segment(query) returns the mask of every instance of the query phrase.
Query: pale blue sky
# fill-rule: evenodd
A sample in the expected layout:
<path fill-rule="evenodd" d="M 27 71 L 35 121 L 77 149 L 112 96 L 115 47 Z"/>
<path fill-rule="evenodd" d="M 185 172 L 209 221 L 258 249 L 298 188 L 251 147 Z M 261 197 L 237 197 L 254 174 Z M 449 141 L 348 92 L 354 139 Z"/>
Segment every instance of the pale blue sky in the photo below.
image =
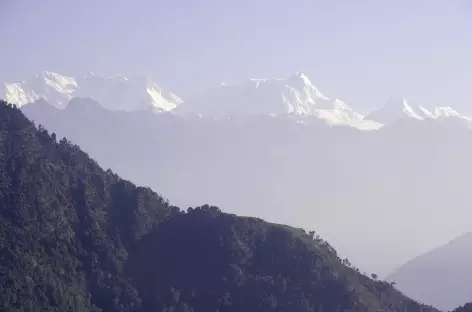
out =
<path fill-rule="evenodd" d="M 283 77 L 297 71 L 304 71 L 326 95 L 343 99 L 350 105 L 363 111 L 382 105 L 391 94 L 403 93 L 414 102 L 427 106 L 450 105 L 472 115 L 472 37 L 472 3 L 467 0 L 304 0 L 236 0 L 0 0 L 0 40 L 2 47 L 0 62 L 0 81 L 19 80 L 42 70 L 49 70 L 71 75 L 92 71 L 128 75 L 143 74 L 153 76 L 160 85 L 177 93 L 185 99 L 222 81 L 233 82 L 249 77 Z"/>

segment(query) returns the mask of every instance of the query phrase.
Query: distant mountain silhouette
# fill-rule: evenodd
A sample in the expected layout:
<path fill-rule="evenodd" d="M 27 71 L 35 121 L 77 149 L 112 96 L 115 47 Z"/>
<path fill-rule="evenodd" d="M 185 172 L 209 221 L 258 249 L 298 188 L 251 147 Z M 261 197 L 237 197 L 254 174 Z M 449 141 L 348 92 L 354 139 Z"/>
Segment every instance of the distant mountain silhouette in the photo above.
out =
<path fill-rule="evenodd" d="M 388 277 L 388 281 L 394 281 L 399 289 L 409 296 L 418 300 L 432 305 L 445 311 L 449 311 L 460 305 L 464 304 L 472 299 L 472 262 L 472 233 L 463 235 L 447 244 L 432 250 L 406 263 Z"/>

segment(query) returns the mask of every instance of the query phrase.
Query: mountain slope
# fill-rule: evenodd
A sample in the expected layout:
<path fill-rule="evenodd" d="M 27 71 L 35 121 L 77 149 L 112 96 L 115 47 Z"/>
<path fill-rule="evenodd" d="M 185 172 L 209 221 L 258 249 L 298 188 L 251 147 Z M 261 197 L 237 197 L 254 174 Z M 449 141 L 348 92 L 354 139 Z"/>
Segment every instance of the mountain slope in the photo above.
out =
<path fill-rule="evenodd" d="M 286 79 L 249 79 L 237 85 L 222 84 L 220 88 L 214 89 L 199 98 L 192 99 L 176 108 L 174 112 L 186 115 L 202 115 L 219 117 L 224 116 L 269 115 L 283 115 L 288 114 L 293 116 L 316 117 L 330 124 L 341 124 L 371 129 L 375 129 L 381 126 L 373 122 L 364 120 L 362 115 L 354 111 L 339 99 L 332 100 L 323 95 L 311 82 L 305 74 L 297 73 Z"/>
<path fill-rule="evenodd" d="M 56 138 L 41 127 L 37 130 L 17 108 L 0 103 L 0 273 L 0 310 L 8 312 L 27 311 L 113 312 L 122 311 L 150 312 L 155 311 L 249 311 L 391 311 L 432 312 L 436 310 L 418 304 L 402 295 L 387 283 L 374 281 L 345 266 L 330 245 L 311 234 L 285 226 L 266 223 L 262 220 L 225 214 L 215 207 L 205 206 L 183 213 L 147 188 L 139 188 L 109 172 L 105 172 L 76 146 L 64 139 L 57 143 Z"/>
<path fill-rule="evenodd" d="M 472 310 L 472 303 L 468 303 L 464 305 L 455 309 L 454 312 L 471 312 Z"/>
<path fill-rule="evenodd" d="M 370 113 L 366 118 L 383 124 L 388 125 L 401 120 L 408 119 L 420 121 L 429 120 L 443 120 L 448 119 L 459 120 L 472 126 L 472 117 L 463 116 L 451 107 L 437 107 L 432 110 L 429 110 L 421 106 L 412 104 L 401 96 L 390 97 L 388 102 L 381 108 Z"/>
<path fill-rule="evenodd" d="M 405 264 L 388 276 L 387 280 L 396 282 L 398 288 L 411 297 L 426 303 L 431 304 L 443 310 L 448 311 L 471 300 L 472 296 L 472 290 L 470 286 L 472 283 L 472 233 L 468 233 L 463 235 L 447 244 L 437 248 L 410 261 Z"/>
<path fill-rule="evenodd" d="M 275 116 L 291 115 L 297 122 L 310 123 L 321 121 L 329 125 L 342 125 L 354 127 L 363 130 L 375 130 L 403 119 L 420 120 L 437 120 L 461 123 L 468 127 L 472 127 L 472 117 L 463 116 L 451 107 L 439 107 L 429 110 L 421 106 L 413 105 L 401 97 L 392 97 L 385 106 L 372 112 L 366 117 L 359 113 L 337 98 L 331 99 L 321 93 L 305 74 L 299 72 L 285 79 L 249 79 L 233 85 L 223 83 L 220 87 L 211 89 L 201 96 L 192 98 L 185 102 L 176 95 L 163 89 L 147 77 L 126 78 L 121 76 L 109 77 L 93 73 L 73 78 L 46 71 L 22 82 L 6 83 L 0 90 L 0 97 L 11 103 L 20 106 L 42 99 L 59 108 L 63 108 L 75 97 L 94 99 L 107 109 L 114 111 L 139 111 L 170 112 L 186 116 L 197 116 L 211 118 L 247 117 L 252 115 Z"/>
<path fill-rule="evenodd" d="M 134 265 L 133 275 L 137 281 L 145 281 L 146 287 L 139 290 L 144 297 L 155 297 L 156 290 L 162 294 L 171 286 L 177 288 L 181 299 L 198 311 L 309 311 L 386 311 L 400 309 L 408 311 L 432 310 L 406 298 L 386 282 L 375 282 L 343 264 L 329 244 L 298 229 L 267 223 L 259 219 L 249 218 L 240 218 L 220 213 L 215 207 L 204 207 L 200 209 L 190 209 L 188 213 L 172 219 L 149 236 L 135 255 L 140 265 Z M 172 239 L 174 248 L 165 249 Z M 158 250 L 168 250 L 164 254 Z M 146 259 L 144 263 L 139 259 Z"/>
<path fill-rule="evenodd" d="M 16 83 L 7 83 L 0 91 L 0 97 L 13 104 L 20 106 L 33 102 L 39 99 L 45 99 L 54 106 L 62 108 L 74 97 L 91 98 L 101 103 L 101 105 L 110 110 L 123 110 L 127 111 L 140 110 L 170 111 L 180 104 L 182 100 L 174 94 L 166 91 L 161 88 L 154 82 L 148 78 L 142 77 L 135 77 L 131 79 L 119 76 L 111 77 L 106 77 L 102 75 L 93 73 L 75 78 L 63 76 L 56 73 L 48 72 L 43 72 L 27 80 Z"/>
<path fill-rule="evenodd" d="M 122 180 L 112 173 L 104 171 L 76 146 L 64 139 L 57 143 L 54 135 L 50 135 L 42 127 L 38 130 L 23 115 L 20 110 L 0 102 L 0 273 L 0 311 L 95 311 L 94 304 L 111 311 L 126 311 L 119 306 L 139 306 L 140 302 L 129 282 L 119 273 L 127 255 L 127 249 L 165 218 L 175 212 L 163 199 L 148 189 L 136 187 L 129 182 Z"/>
<path fill-rule="evenodd" d="M 61 136 L 65 136 L 78 144 L 105 168 L 111 168 L 125 178 L 160 191 L 176 205 L 186 207 L 208 203 L 224 207 L 226 211 L 240 215 L 256 216 L 273 222 L 293 224 L 305 228 L 315 228 L 345 256 L 364 271 L 384 276 L 418 254 L 435 247 L 444 238 L 458 235 L 469 229 L 470 209 L 470 182 L 472 178 L 472 156 L 471 131 L 465 128 L 432 120 L 421 122 L 413 120 L 393 124 L 376 131 L 363 132 L 351 127 L 331 127 L 318 123 L 296 123 L 290 117 L 248 116 L 227 119 L 197 118 L 184 118 L 174 114 L 149 114 L 145 112 L 111 112 L 91 103 L 78 101 L 62 111 L 51 106 L 30 104 L 20 108 L 27 116 Z M 398 232 L 398 224 L 402 224 L 402 231 Z M 385 249 L 386 241 L 390 247 Z"/>

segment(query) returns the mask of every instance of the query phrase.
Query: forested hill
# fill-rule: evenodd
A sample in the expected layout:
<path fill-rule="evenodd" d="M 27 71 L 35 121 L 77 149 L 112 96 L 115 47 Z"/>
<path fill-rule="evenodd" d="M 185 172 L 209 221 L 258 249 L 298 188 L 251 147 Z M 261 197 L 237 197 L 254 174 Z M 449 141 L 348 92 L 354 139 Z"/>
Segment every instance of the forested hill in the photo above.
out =
<path fill-rule="evenodd" d="M 454 310 L 454 312 L 472 312 L 472 303 L 468 303 Z"/>
<path fill-rule="evenodd" d="M 17 108 L 1 103 L 0 108 L 0 289 L 0 311 L 93 311 L 94 304 L 101 307 L 106 311 L 130 311 L 141 304 L 135 289 L 122 273 L 130 249 L 162 221 L 178 211 L 149 189 L 139 188 L 111 173 L 104 171 L 80 149 L 64 139 L 57 142 L 54 134 L 50 134 L 41 127 L 37 129 Z"/>
<path fill-rule="evenodd" d="M 283 312 L 385 311 L 430 312 L 437 310 L 421 305 L 403 296 L 387 283 L 373 280 L 360 274 L 339 258 L 329 245 L 314 234 L 252 218 L 243 218 L 223 213 L 216 207 L 205 206 L 182 212 L 149 189 L 136 186 L 109 171 L 105 172 L 78 147 L 63 139 L 58 142 L 54 135 L 28 121 L 18 108 L 0 102 L 0 311 L 115 312 L 121 311 L 150 312 L 162 311 L 169 312 L 242 312 L 278 311 Z"/>

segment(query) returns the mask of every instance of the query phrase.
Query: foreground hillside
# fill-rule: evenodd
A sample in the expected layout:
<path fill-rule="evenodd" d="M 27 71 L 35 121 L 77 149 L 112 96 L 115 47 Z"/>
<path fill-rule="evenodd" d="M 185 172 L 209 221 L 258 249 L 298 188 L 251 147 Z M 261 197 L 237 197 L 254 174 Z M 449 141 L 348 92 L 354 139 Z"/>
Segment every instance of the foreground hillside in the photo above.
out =
<path fill-rule="evenodd" d="M 406 298 L 387 283 L 375 281 L 344 265 L 330 246 L 312 233 L 251 218 L 242 218 L 220 212 L 218 208 L 206 206 L 181 212 L 147 188 L 139 188 L 108 171 L 104 171 L 76 146 L 64 139 L 56 143 L 56 136 L 41 128 L 37 130 L 18 109 L 0 103 L 0 311 L 69 311 L 73 312 L 162 311 L 353 311 L 436 311 Z"/>
<path fill-rule="evenodd" d="M 397 287 L 409 296 L 423 302 L 427 302 L 445 311 L 449 311 L 456 307 L 465 303 L 472 299 L 472 289 L 470 286 L 472 283 L 472 233 L 468 233 L 463 235 L 440 247 L 434 249 L 406 263 L 386 278 L 389 280 L 396 283 Z"/>
<path fill-rule="evenodd" d="M 403 121 L 376 131 L 361 131 L 348 127 L 329 127 L 317 119 L 305 118 L 302 124 L 286 116 L 245 116 L 216 120 L 212 118 L 184 118 L 169 114 L 156 115 L 145 112 L 110 112 L 91 100 L 75 99 L 62 111 L 43 101 L 21 107 L 26 116 L 78 144 L 103 167 L 110 168 L 124 178 L 160 191 L 174 204 L 183 207 L 211 204 L 224 208 L 227 212 L 258 217 L 277 223 L 289 223 L 305 228 L 314 228 L 363 271 L 385 276 L 401 264 L 435 246 L 445 237 L 455 237 L 469 229 L 470 211 L 470 182 L 472 178 L 472 143 L 470 129 L 453 120 Z"/>
<path fill-rule="evenodd" d="M 0 103 L 0 247 L 0 311 L 94 311 L 94 304 L 108 311 L 126 311 L 141 304 L 134 288 L 122 274 L 128 255 L 128 250 L 161 221 L 177 213 L 178 209 L 170 206 L 160 197 L 148 189 L 138 188 L 110 172 L 105 172 L 76 146 L 64 139 L 59 142 L 44 129 L 37 129 L 19 110 Z"/>

